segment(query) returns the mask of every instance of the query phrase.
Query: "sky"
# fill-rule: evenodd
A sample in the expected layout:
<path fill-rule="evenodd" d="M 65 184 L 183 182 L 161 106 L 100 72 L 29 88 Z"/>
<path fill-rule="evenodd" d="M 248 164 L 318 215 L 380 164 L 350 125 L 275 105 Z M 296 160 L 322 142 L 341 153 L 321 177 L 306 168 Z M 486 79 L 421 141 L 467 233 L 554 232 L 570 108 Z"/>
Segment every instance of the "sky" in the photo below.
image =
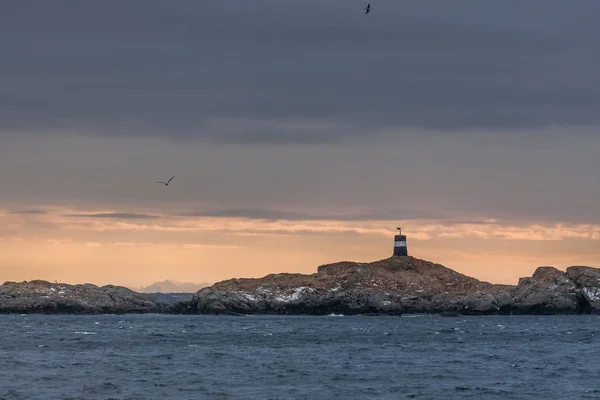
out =
<path fill-rule="evenodd" d="M 20 0 L 3 5 L 0 21 L 0 282 L 39 279 L 72 283 L 116 284 L 137 287 L 168 279 L 185 282 L 212 282 L 235 277 L 257 277 L 280 272 L 314 273 L 318 265 L 342 260 L 373 261 L 391 256 L 397 225 L 407 236 L 409 254 L 489 282 L 514 284 L 544 264 L 563 269 L 571 265 L 599 266 L 600 236 L 600 129 L 600 56 L 597 0 L 428 0 L 422 1 L 372 0 L 372 12 L 365 16 L 363 0 L 220 0 L 216 2 L 140 0 L 106 0 L 101 2 Z M 176 176 L 168 188 L 154 182 Z"/>

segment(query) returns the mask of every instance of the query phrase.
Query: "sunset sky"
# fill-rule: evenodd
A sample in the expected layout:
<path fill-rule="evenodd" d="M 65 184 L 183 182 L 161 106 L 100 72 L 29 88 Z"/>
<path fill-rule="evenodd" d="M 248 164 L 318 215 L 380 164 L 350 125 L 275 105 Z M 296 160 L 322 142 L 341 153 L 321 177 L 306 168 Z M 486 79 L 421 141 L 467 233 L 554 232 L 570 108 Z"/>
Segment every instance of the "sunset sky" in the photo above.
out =
<path fill-rule="evenodd" d="M 573 264 L 600 267 L 600 50 L 598 46 L 600 5 L 599 0 L 476 0 L 372 1 L 372 13 L 364 16 L 365 1 L 352 0 L 84 1 L 21 0 L 3 3 L 0 26 L 0 282 L 40 279 L 137 287 L 168 279 L 186 282 L 213 282 L 233 277 L 256 277 L 279 272 L 315 273 L 317 265 L 343 260 L 374 261 L 391 256 L 397 225 L 408 237 L 408 253 L 489 282 L 514 283 L 544 264 L 563 269 Z M 154 183 L 176 176 L 169 187 Z"/>

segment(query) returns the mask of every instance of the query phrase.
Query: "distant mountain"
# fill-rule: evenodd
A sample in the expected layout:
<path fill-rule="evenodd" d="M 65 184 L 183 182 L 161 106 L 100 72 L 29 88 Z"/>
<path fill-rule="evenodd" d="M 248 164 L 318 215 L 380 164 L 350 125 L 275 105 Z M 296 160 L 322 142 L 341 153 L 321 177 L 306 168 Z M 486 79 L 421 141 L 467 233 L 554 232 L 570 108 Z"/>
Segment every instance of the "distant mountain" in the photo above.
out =
<path fill-rule="evenodd" d="M 188 283 L 190 282 L 183 283 L 175 281 L 170 280 L 166 280 L 161 282 L 156 282 L 144 288 L 133 289 L 141 293 L 194 293 L 203 288 L 211 285 L 208 283 Z"/>
<path fill-rule="evenodd" d="M 164 309 L 168 309 L 178 304 L 187 304 L 192 301 L 194 294 L 192 293 L 162 293 L 157 292 L 153 293 L 143 294 L 150 297 L 153 301 Z"/>

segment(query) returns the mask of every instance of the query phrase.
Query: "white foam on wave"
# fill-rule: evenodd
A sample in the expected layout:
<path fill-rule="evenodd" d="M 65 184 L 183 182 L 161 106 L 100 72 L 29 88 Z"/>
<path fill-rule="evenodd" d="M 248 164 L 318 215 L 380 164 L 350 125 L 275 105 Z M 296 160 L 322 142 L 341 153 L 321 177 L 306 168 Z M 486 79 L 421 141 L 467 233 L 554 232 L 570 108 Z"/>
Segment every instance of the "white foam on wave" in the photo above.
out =
<path fill-rule="evenodd" d="M 98 333 L 92 332 L 82 331 L 73 332 L 76 334 L 89 335 L 95 335 Z"/>
<path fill-rule="evenodd" d="M 326 316 L 329 317 L 341 317 L 345 316 L 342 314 L 338 314 L 332 313 Z"/>

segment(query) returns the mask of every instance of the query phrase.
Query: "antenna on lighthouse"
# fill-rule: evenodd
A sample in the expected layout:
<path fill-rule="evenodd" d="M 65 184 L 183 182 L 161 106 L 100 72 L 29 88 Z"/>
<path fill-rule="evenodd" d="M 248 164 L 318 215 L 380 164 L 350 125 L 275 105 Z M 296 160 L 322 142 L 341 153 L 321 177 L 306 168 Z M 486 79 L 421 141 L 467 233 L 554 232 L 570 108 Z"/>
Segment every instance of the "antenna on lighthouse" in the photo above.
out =
<path fill-rule="evenodd" d="M 409 254 L 407 253 L 406 236 L 402 234 L 401 227 L 397 227 L 396 229 L 397 229 L 399 234 L 394 236 L 394 250 L 393 255 L 396 256 L 406 256 Z"/>

